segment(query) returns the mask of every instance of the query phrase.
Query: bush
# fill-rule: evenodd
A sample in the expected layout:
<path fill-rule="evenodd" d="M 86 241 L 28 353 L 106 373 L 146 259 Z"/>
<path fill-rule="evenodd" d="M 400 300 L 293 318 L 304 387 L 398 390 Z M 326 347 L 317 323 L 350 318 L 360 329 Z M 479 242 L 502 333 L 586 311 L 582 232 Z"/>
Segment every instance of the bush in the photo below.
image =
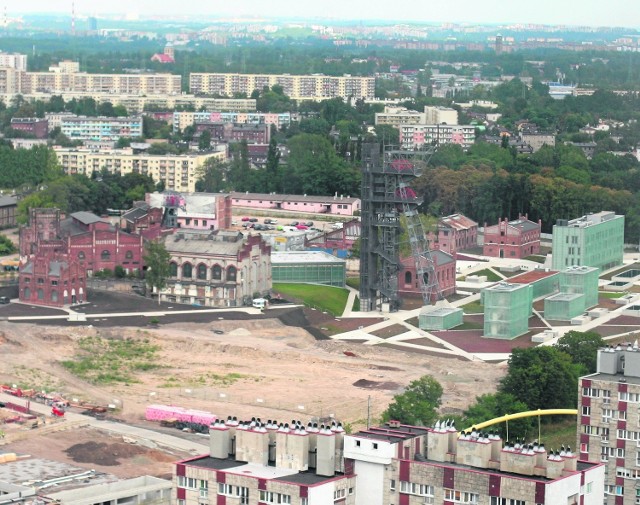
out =
<path fill-rule="evenodd" d="M 114 273 L 116 278 L 118 279 L 122 279 L 126 277 L 126 272 L 124 268 L 120 265 L 117 265 L 115 268 Z"/>

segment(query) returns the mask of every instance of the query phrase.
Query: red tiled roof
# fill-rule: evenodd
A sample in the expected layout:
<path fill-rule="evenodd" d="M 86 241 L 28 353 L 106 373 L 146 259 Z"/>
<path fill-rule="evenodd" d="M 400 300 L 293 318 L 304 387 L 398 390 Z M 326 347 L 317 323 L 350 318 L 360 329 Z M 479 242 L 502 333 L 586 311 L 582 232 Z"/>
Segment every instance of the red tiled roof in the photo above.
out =
<path fill-rule="evenodd" d="M 161 63 L 173 63 L 175 62 L 173 58 L 170 55 L 162 53 L 157 53 L 152 56 L 151 60 L 154 61 L 158 61 Z"/>
<path fill-rule="evenodd" d="M 461 214 L 452 214 L 454 215 L 447 216 L 440 219 L 439 224 L 451 228 L 460 230 L 464 229 L 468 229 L 477 226 L 477 223 L 469 218 Z"/>
<path fill-rule="evenodd" d="M 557 274 L 557 271 L 534 270 L 509 278 L 509 283 L 519 283 L 526 284 L 534 282 L 544 278 L 552 276 Z"/>

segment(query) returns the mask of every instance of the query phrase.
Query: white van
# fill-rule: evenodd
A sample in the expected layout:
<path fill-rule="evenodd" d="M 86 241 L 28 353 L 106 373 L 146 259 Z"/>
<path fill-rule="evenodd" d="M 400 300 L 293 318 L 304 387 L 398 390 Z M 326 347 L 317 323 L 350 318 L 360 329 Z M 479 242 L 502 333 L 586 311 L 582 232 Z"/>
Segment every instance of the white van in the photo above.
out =
<path fill-rule="evenodd" d="M 268 300 L 267 300 L 263 298 L 256 298 L 252 300 L 252 306 L 255 308 L 261 309 L 261 310 L 265 309 L 268 305 Z"/>

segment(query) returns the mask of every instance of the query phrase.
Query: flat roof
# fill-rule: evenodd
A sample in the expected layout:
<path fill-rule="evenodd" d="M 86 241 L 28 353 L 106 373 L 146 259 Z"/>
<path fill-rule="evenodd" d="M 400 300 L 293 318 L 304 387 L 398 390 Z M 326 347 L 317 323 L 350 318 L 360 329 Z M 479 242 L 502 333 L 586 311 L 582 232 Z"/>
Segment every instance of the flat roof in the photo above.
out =
<path fill-rule="evenodd" d="M 614 374 L 597 373 L 580 378 L 582 379 L 595 380 L 599 380 L 609 382 L 613 382 L 630 383 L 636 385 L 640 385 L 640 377 L 633 376 L 629 375 L 619 374 Z"/>
<path fill-rule="evenodd" d="M 345 260 L 336 257 L 324 251 L 293 251 L 289 252 L 272 252 L 271 257 L 271 261 L 272 265 L 279 264 L 308 263 L 327 263 L 346 264 Z"/>
<path fill-rule="evenodd" d="M 455 312 L 462 311 L 462 309 L 453 307 L 439 307 L 435 308 L 432 306 L 424 306 L 420 311 L 420 315 L 444 316 Z"/>
<path fill-rule="evenodd" d="M 508 278 L 510 283 L 526 284 L 535 282 L 545 278 L 553 276 L 558 274 L 558 271 L 545 270 L 539 269 L 534 270 L 530 271 Z"/>
<path fill-rule="evenodd" d="M 558 301 L 572 301 L 579 298 L 584 297 L 584 294 L 578 293 L 557 293 L 545 299 L 547 300 Z"/>
<path fill-rule="evenodd" d="M 310 472 L 299 472 L 288 476 L 278 477 L 273 480 L 292 483 L 296 484 L 309 485 L 315 485 L 338 478 L 344 477 L 344 474 L 338 474 L 331 476 L 324 476 L 320 475 Z"/>
<path fill-rule="evenodd" d="M 233 459 L 224 459 L 216 458 L 209 456 L 204 456 L 192 460 L 184 461 L 182 463 L 189 466 L 193 466 L 202 468 L 206 468 L 218 470 L 225 470 L 231 468 L 239 467 L 247 464 Z"/>
<path fill-rule="evenodd" d="M 501 291 L 510 292 L 518 290 L 523 288 L 526 286 L 523 284 L 512 284 L 508 282 L 500 282 L 488 287 L 484 289 L 487 291 Z"/>
<path fill-rule="evenodd" d="M 236 468 L 233 467 L 225 469 L 227 473 L 235 474 L 247 477 L 252 477 L 262 479 L 283 479 L 285 477 L 292 476 L 297 474 L 300 472 L 294 470 L 275 467 L 276 466 L 264 466 L 259 464 L 237 462 Z"/>

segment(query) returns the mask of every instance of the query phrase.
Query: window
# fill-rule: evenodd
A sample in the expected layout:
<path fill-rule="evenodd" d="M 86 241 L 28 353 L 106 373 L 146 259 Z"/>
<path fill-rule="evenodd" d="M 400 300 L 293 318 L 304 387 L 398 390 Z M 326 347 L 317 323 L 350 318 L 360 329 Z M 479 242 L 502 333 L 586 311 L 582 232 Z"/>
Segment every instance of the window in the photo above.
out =
<path fill-rule="evenodd" d="M 378 449 L 378 443 L 372 443 L 373 450 L 374 449 Z"/>
<path fill-rule="evenodd" d="M 222 268 L 218 265 L 214 265 L 212 269 L 212 279 L 215 280 L 221 280 L 222 276 Z"/>
<path fill-rule="evenodd" d="M 623 486 L 613 485 L 609 485 L 605 484 L 605 495 L 608 495 L 623 496 L 624 492 L 624 490 Z"/>
<path fill-rule="evenodd" d="M 206 280 L 207 274 L 207 269 L 206 265 L 202 264 L 199 264 L 197 270 L 197 278 L 201 280 Z"/>
<path fill-rule="evenodd" d="M 175 262 L 171 262 L 169 265 L 169 276 L 172 277 L 177 277 L 177 269 L 178 271 L 177 265 Z"/>
<path fill-rule="evenodd" d="M 582 415 L 585 416 L 590 416 L 591 410 L 590 406 L 583 406 L 582 409 Z"/>
<path fill-rule="evenodd" d="M 101 260 L 104 261 L 110 261 L 111 255 L 110 251 L 108 250 L 103 250 L 101 253 Z"/>
<path fill-rule="evenodd" d="M 418 496 L 433 497 L 434 493 L 434 486 L 424 484 L 420 484 L 404 481 L 400 481 L 400 493 L 410 494 Z"/>
<path fill-rule="evenodd" d="M 595 388 L 589 388 L 585 387 L 582 391 L 583 396 L 591 397 L 596 398 L 600 396 L 600 390 Z"/>
<path fill-rule="evenodd" d="M 182 488 L 186 487 L 186 477 L 184 476 L 178 476 L 177 479 L 177 487 L 181 487 Z"/>
<path fill-rule="evenodd" d="M 44 278 L 38 278 L 37 281 L 38 284 L 44 284 Z"/>
<path fill-rule="evenodd" d="M 261 490 L 260 491 L 259 501 L 268 503 L 273 504 L 291 504 L 291 496 L 279 493 Z"/>
<path fill-rule="evenodd" d="M 408 272 L 405 272 L 405 284 L 411 284 L 412 282 L 412 274 L 410 271 L 406 271 Z"/>
<path fill-rule="evenodd" d="M 391 491 L 395 491 L 396 489 L 396 481 L 393 479 L 391 479 L 390 482 L 390 489 Z M 357 445 L 359 445 L 359 441 L 358 440 Z"/>
<path fill-rule="evenodd" d="M 77 256 L 79 260 L 84 260 L 85 258 L 85 253 L 83 251 L 79 251 Z"/>
<path fill-rule="evenodd" d="M 41 288 L 37 290 L 37 299 L 39 300 L 43 300 L 44 298 L 44 292 Z"/>
<path fill-rule="evenodd" d="M 586 485 L 585 492 L 586 494 L 590 494 L 592 491 L 593 482 L 588 482 Z"/>
<path fill-rule="evenodd" d="M 208 481 L 204 480 L 200 480 L 200 498 L 208 498 Z"/>
<path fill-rule="evenodd" d="M 346 489 L 338 489 L 334 491 L 334 501 L 337 501 L 345 498 L 346 496 Z"/>
<path fill-rule="evenodd" d="M 58 281 L 56 280 L 52 280 L 51 283 L 52 286 L 56 286 L 58 285 Z"/>
<path fill-rule="evenodd" d="M 471 504 L 475 504 L 479 503 L 480 494 L 476 493 L 464 492 L 456 490 L 449 489 L 445 489 L 445 500 L 452 501 L 456 503 Z"/>
<path fill-rule="evenodd" d="M 126 251 L 125 256 L 126 259 L 132 259 L 133 257 L 133 252 L 131 250 L 127 250 L 129 251 Z"/>
<path fill-rule="evenodd" d="M 187 279 L 192 277 L 192 265 L 189 263 L 185 263 L 182 267 L 182 277 Z"/>
<path fill-rule="evenodd" d="M 236 281 L 237 277 L 237 271 L 236 267 L 232 266 L 230 266 L 227 270 L 227 281 L 234 282 Z"/>

